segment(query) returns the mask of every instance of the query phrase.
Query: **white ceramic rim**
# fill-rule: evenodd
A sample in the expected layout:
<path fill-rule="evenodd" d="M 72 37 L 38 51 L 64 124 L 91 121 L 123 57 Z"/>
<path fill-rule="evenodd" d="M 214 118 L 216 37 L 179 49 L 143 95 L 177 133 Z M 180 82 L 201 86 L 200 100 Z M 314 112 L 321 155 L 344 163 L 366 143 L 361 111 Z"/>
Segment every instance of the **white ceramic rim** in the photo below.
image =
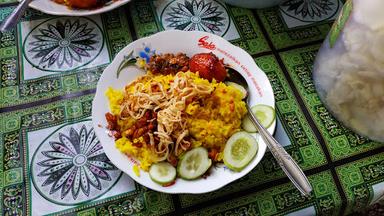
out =
<path fill-rule="evenodd" d="M 129 0 L 117 0 L 110 4 L 96 9 L 87 10 L 83 9 L 79 10 L 75 9 L 71 9 L 64 5 L 58 4 L 51 0 L 33 0 L 29 5 L 29 7 L 42 12 L 53 15 L 70 16 L 86 16 L 98 14 L 106 12 L 112 10 L 121 6 L 129 2 L 131 1 Z"/>
<path fill-rule="evenodd" d="M 247 167 L 240 172 L 234 172 L 228 169 L 224 177 L 217 176 L 218 173 L 224 175 L 225 168 L 220 172 L 215 172 L 205 179 L 200 179 L 189 181 L 178 178 L 175 185 L 164 187 L 157 184 L 150 180 L 148 173 L 141 171 L 140 177 L 136 176 L 133 171 L 132 167 L 126 165 L 133 164 L 132 159 L 126 156 L 115 147 L 113 138 L 108 136 L 105 127 L 105 113 L 109 111 L 109 108 L 102 110 L 99 104 L 107 104 L 107 100 L 104 94 L 107 87 L 103 86 L 105 78 L 115 76 L 118 67 L 124 56 L 133 50 L 139 45 L 160 39 L 171 35 L 182 40 L 186 38 L 194 37 L 197 39 L 207 36 L 215 42 L 225 45 L 226 49 L 233 51 L 229 53 L 238 58 L 242 58 L 242 62 L 246 62 L 245 65 L 251 65 L 250 70 L 260 78 L 256 82 L 261 83 L 261 89 L 258 90 L 260 97 L 251 97 L 250 106 L 259 103 L 256 101 L 265 96 L 262 100 L 266 100 L 266 104 L 275 108 L 275 102 L 272 87 L 266 75 L 256 64 L 250 55 L 242 49 L 233 45 L 224 39 L 216 35 L 204 32 L 196 31 L 189 31 L 169 30 L 157 33 L 151 36 L 139 39 L 129 44 L 118 53 L 110 65 L 105 69 L 98 82 L 95 96 L 92 107 L 92 116 L 94 129 L 102 145 L 107 156 L 115 166 L 127 174 L 133 179 L 140 184 L 156 191 L 173 194 L 184 193 L 195 194 L 211 192 L 220 188 L 244 176 L 254 169 L 264 156 L 266 149 L 266 145 L 259 135 L 255 135 L 259 144 L 259 148 L 257 154 Z M 268 130 L 272 135 L 275 130 L 276 126 L 276 118 Z M 250 85 L 251 80 L 247 79 L 250 88 L 256 91 L 256 87 Z M 176 184 L 180 184 L 182 186 L 175 187 Z M 227 63 L 225 57 L 223 62 Z M 124 160 L 124 164 L 119 162 Z M 244 75 L 245 72 L 239 71 Z M 214 185 L 210 184 L 213 180 Z M 121 73 L 124 74 L 124 69 Z M 212 176 L 218 179 L 213 179 Z M 181 50 L 174 50 L 176 52 Z M 181 187 L 185 185 L 188 187 Z"/>

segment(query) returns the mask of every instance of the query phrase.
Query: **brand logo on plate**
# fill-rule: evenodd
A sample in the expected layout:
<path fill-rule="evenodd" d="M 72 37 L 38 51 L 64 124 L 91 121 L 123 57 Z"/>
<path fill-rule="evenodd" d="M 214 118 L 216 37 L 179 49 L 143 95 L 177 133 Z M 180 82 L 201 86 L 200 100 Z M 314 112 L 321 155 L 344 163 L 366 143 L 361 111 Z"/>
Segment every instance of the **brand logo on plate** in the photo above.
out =
<path fill-rule="evenodd" d="M 210 37 L 208 36 L 203 36 L 205 37 L 201 37 L 198 41 L 198 46 L 203 47 L 207 49 L 213 50 L 217 48 L 216 47 L 213 43 L 214 42 L 209 42 L 206 40 Z"/>

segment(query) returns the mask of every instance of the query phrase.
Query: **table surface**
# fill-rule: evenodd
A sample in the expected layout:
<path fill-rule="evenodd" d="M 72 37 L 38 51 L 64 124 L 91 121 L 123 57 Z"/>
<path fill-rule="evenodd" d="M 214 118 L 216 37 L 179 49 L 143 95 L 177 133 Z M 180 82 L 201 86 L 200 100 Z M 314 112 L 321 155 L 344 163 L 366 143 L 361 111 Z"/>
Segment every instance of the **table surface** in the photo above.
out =
<path fill-rule="evenodd" d="M 214 0 L 169 0 L 147 1 L 133 1 L 125 6 L 113 11 L 89 17 L 60 17 L 47 15 L 34 10 L 27 10 L 16 30 L 0 35 L 0 156 L 0 210 L 3 215 L 120 215 L 124 214 L 151 215 L 175 214 L 198 215 L 283 215 L 287 214 L 304 215 L 340 215 L 364 208 L 384 195 L 384 146 L 351 132 L 332 117 L 318 98 L 311 77 L 311 70 L 317 52 L 321 44 L 342 6 L 343 1 L 327 0 L 318 7 L 314 1 L 303 8 L 305 1 L 289 1 L 278 7 L 259 10 L 251 10 L 233 7 Z M 91 106 L 97 82 L 103 70 L 123 47 L 136 39 L 167 29 L 184 27 L 171 18 L 172 10 L 185 10 L 199 1 L 201 5 L 191 12 L 198 14 L 200 8 L 209 8 L 210 14 L 205 17 L 216 25 L 214 32 L 249 52 L 257 64 L 267 75 L 272 85 L 276 99 L 277 125 L 275 136 L 305 171 L 314 189 L 311 197 L 302 197 L 285 176 L 269 152 L 260 163 L 250 174 L 215 192 L 197 195 L 171 195 L 152 191 L 134 182 L 127 176 L 108 164 L 108 160 L 103 152 L 98 152 L 92 163 L 98 166 L 80 164 L 67 166 L 62 148 L 78 145 L 78 137 L 84 135 L 93 140 L 91 120 Z M 15 0 L 0 0 L 0 20 L 4 19 L 15 7 Z M 65 35 L 71 44 L 66 50 L 54 46 L 57 34 Z M 74 31 L 65 30 L 65 26 L 72 26 Z"/>

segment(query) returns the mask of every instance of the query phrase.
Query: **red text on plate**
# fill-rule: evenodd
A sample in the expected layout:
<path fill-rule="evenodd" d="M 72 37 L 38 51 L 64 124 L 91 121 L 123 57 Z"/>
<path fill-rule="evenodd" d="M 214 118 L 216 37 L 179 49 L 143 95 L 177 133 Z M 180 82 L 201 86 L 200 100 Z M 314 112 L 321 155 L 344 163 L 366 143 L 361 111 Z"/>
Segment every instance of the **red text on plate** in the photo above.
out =
<path fill-rule="evenodd" d="M 205 37 L 201 37 L 198 41 L 198 46 L 203 47 L 207 49 L 213 50 L 217 48 L 216 47 L 212 42 L 207 42 L 206 40 L 210 37 L 208 36 L 203 36 Z"/>

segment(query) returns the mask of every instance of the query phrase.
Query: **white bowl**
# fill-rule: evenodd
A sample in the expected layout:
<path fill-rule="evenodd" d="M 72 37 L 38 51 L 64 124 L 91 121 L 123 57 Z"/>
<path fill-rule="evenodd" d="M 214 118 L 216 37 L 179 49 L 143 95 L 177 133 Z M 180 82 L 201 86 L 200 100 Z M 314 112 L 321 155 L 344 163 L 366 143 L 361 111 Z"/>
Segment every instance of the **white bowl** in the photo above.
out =
<path fill-rule="evenodd" d="M 190 56 L 197 53 L 206 52 L 212 52 L 220 58 L 224 58 L 224 63 L 230 64 L 233 68 L 242 73 L 247 79 L 250 90 L 250 102 L 251 106 L 257 104 L 265 104 L 274 107 L 274 98 L 273 91 L 265 73 L 257 66 L 251 56 L 246 52 L 240 48 L 233 45 L 221 37 L 208 33 L 196 31 L 189 32 L 183 31 L 173 30 L 171 31 L 164 31 L 142 39 L 133 42 L 120 51 L 111 64 L 105 69 L 98 82 L 97 89 L 92 108 L 92 115 L 94 128 L 107 156 L 114 165 L 127 174 L 137 182 L 147 187 L 157 191 L 168 193 L 204 193 L 216 190 L 242 177 L 251 171 L 260 161 L 263 157 L 266 150 L 266 145 L 258 135 L 254 134 L 258 140 L 259 146 L 257 154 L 247 167 L 240 172 L 233 172 L 223 165 L 213 167 L 208 177 L 189 181 L 178 178 L 174 185 L 166 187 L 161 186 L 152 181 L 147 172 L 141 171 L 140 177 L 136 176 L 133 171 L 133 166 L 136 161 L 132 158 L 129 158 L 118 150 L 115 146 L 115 142 L 113 138 L 108 136 L 108 132 L 105 127 L 107 123 L 105 119 L 105 113 L 109 112 L 108 101 L 105 95 L 105 91 L 110 87 L 121 89 L 140 75 L 145 73 L 134 66 L 130 66 L 123 69 L 117 79 L 116 73 L 119 66 L 124 59 L 124 57 L 133 51 L 135 56 L 145 46 L 154 48 L 156 53 L 173 53 L 182 52 Z M 274 122 L 268 130 L 272 134 L 277 123 Z"/>
<path fill-rule="evenodd" d="M 32 8 L 38 10 L 47 14 L 55 15 L 74 16 L 86 16 L 103 13 L 112 10 L 125 4 L 129 2 L 131 0 L 116 0 L 109 4 L 107 4 L 99 8 L 91 9 L 71 9 L 64 5 L 53 2 L 55 1 L 49 0 L 33 0 L 28 6 Z"/>

